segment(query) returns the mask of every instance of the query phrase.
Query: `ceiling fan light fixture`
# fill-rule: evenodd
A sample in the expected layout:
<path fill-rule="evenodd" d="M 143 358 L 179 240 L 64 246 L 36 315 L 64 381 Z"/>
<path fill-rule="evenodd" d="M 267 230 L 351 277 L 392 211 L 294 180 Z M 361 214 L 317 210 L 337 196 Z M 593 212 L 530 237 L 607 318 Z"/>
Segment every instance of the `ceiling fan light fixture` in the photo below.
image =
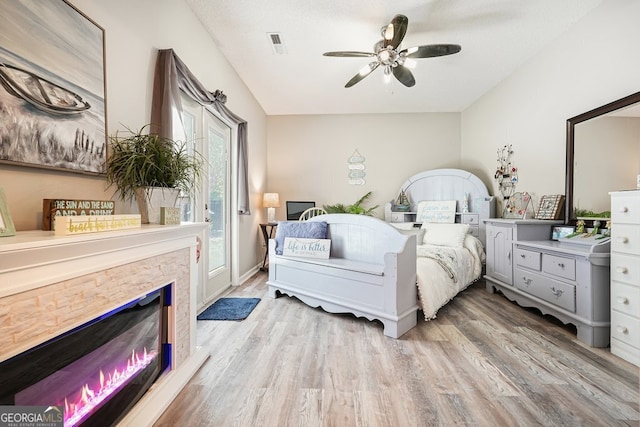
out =
<path fill-rule="evenodd" d="M 376 61 L 366 65 L 353 77 L 346 83 L 345 88 L 352 87 L 379 67 L 383 68 L 385 82 L 389 82 L 391 74 L 406 87 L 413 87 L 415 83 L 415 78 L 410 70 L 416 67 L 415 59 L 436 57 L 454 54 L 460 52 L 461 46 L 454 44 L 437 44 L 416 46 L 405 49 L 400 48 L 407 30 L 408 20 L 405 15 L 396 15 L 389 25 L 381 27 L 382 39 L 374 44 L 373 52 L 346 51 L 324 52 L 323 56 L 350 57 L 375 57 Z"/>
<path fill-rule="evenodd" d="M 386 65 L 383 71 L 383 80 L 385 84 L 389 84 L 391 80 L 392 72 L 392 68 L 390 65 Z"/>

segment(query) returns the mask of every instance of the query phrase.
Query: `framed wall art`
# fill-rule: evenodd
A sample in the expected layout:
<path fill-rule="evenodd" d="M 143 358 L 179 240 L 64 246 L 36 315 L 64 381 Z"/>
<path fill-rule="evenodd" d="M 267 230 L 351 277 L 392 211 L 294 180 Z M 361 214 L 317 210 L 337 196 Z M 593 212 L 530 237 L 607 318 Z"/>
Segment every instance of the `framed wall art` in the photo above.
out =
<path fill-rule="evenodd" d="M 15 235 L 15 227 L 8 209 L 6 200 L 4 192 L 2 188 L 0 188 L 0 237 L 4 237 L 11 236 Z"/>
<path fill-rule="evenodd" d="M 41 1 L 14 0 L 0 3 L 0 104 L 2 108 L 0 121 L 0 162 L 35 167 L 46 168 L 93 174 L 103 174 L 105 169 L 107 136 L 106 123 L 106 101 L 104 47 L 104 29 L 64 0 Z"/>

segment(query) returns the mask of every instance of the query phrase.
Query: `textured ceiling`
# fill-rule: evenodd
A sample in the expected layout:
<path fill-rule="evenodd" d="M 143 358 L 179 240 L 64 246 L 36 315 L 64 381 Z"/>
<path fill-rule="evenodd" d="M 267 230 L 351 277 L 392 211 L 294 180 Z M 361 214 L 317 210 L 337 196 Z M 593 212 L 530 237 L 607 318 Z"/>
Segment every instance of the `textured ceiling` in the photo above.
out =
<path fill-rule="evenodd" d="M 509 75 L 604 0 L 345 0 L 185 0 L 268 115 L 311 114 L 439 112 L 460 112 Z M 371 58 L 340 58 L 323 56 L 323 52 L 345 50 L 372 51 L 374 43 L 380 40 L 380 30 L 397 14 L 405 14 L 410 21 L 402 47 L 428 44 L 447 43 L 462 45 L 462 51 L 455 55 L 433 58 L 418 59 L 414 74 L 417 85 L 408 89 L 393 78 L 391 84 L 384 84 L 381 67 L 352 88 L 344 88 L 345 83 L 369 62 Z M 287 54 L 274 55 L 268 33 L 279 32 Z"/>

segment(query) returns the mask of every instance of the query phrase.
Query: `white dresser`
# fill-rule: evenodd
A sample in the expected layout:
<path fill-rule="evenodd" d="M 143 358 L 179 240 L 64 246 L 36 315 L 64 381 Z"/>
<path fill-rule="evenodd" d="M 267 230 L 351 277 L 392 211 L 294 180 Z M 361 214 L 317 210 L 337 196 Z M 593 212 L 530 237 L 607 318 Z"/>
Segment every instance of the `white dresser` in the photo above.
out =
<path fill-rule="evenodd" d="M 640 190 L 614 192 L 610 193 L 611 197 L 612 229 L 611 256 L 611 352 L 616 355 L 640 367 Z"/>

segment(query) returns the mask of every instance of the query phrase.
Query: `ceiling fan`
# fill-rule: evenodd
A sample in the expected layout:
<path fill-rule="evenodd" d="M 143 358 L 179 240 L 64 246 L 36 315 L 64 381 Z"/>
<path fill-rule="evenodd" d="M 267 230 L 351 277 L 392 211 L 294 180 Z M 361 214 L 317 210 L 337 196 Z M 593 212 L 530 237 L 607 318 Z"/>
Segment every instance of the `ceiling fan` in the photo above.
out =
<path fill-rule="evenodd" d="M 408 23 L 408 17 L 398 14 L 392 19 L 390 24 L 381 29 L 383 39 L 374 45 L 374 52 L 344 51 L 325 52 L 323 56 L 344 57 L 376 57 L 375 61 L 369 63 L 344 86 L 348 88 L 359 82 L 380 66 L 384 67 L 385 79 L 389 79 L 392 73 L 405 87 L 411 87 L 415 85 L 415 79 L 409 68 L 412 64 L 412 58 L 425 58 L 449 55 L 460 52 L 462 46 L 455 44 L 438 44 L 418 46 L 400 50 L 400 45 L 407 31 Z"/>

